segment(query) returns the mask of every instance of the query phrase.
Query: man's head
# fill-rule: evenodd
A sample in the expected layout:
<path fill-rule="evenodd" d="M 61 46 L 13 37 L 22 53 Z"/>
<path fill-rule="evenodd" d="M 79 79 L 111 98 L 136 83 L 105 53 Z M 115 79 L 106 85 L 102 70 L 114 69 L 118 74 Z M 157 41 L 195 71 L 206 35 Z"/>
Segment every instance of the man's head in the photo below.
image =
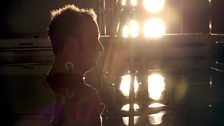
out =
<path fill-rule="evenodd" d="M 102 47 L 100 42 L 99 41 L 99 30 L 96 21 L 96 16 L 95 12 L 91 9 L 80 9 L 77 7 L 73 5 L 67 5 L 59 9 L 51 11 L 52 16 L 52 20 L 49 26 L 49 32 L 48 30 L 49 37 L 51 41 L 55 56 L 56 58 L 59 53 L 64 53 L 70 57 L 71 57 L 75 58 L 69 60 L 75 60 L 81 64 L 76 64 L 78 65 L 82 65 L 88 67 L 95 65 L 95 61 L 98 53 L 98 51 L 102 51 Z"/>

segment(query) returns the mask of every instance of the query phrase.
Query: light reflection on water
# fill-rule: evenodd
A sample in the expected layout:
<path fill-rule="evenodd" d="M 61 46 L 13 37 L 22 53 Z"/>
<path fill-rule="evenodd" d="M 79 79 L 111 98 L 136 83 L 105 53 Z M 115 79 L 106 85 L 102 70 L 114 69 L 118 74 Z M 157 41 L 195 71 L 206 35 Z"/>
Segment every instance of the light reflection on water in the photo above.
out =
<path fill-rule="evenodd" d="M 129 124 L 129 117 L 122 117 L 122 118 L 124 125 L 128 126 Z M 138 120 L 140 116 L 134 116 L 134 124 L 135 126 L 138 122 Z"/>
<path fill-rule="evenodd" d="M 162 123 L 163 121 L 163 116 L 164 116 L 166 112 L 164 111 L 163 111 L 153 114 L 148 115 L 149 123 L 153 125 L 158 125 Z"/>
<path fill-rule="evenodd" d="M 120 109 L 123 111 L 129 111 L 130 107 L 130 104 L 125 104 L 127 105 L 122 105 L 124 106 Z M 139 105 L 138 104 L 134 104 L 134 106 L 133 106 L 135 111 L 139 109 Z"/>
<path fill-rule="evenodd" d="M 158 125 L 162 123 L 163 121 L 163 116 L 167 113 L 164 111 L 160 111 L 160 112 L 152 114 L 149 114 L 148 117 L 149 123 L 153 125 Z M 153 103 L 148 106 L 148 107 L 153 109 L 154 107 L 155 109 L 158 108 L 165 107 L 165 105 L 160 103 Z"/>
<path fill-rule="evenodd" d="M 153 103 L 148 106 L 150 108 L 157 108 L 164 107 L 166 105 L 159 103 Z"/>
<path fill-rule="evenodd" d="M 150 123 L 152 125 L 158 125 L 163 123 L 163 117 L 166 113 L 165 111 L 161 111 L 159 112 L 147 115 L 144 116 L 147 117 L 148 121 L 148 123 Z M 149 108 L 153 110 L 153 109 L 157 109 L 160 108 L 165 107 L 165 105 L 160 103 L 153 103 L 149 105 L 148 108 Z M 129 117 L 122 117 L 123 124 L 127 126 L 129 125 Z M 128 112 L 130 108 L 130 106 L 131 105 L 127 104 L 123 106 L 121 110 L 122 111 L 124 111 Z M 135 125 L 139 123 L 139 119 L 143 117 L 140 116 L 134 116 L 134 125 Z M 134 110 L 138 110 L 139 108 L 140 107 L 136 104 L 134 104 Z"/>
<path fill-rule="evenodd" d="M 122 117 L 122 122 L 123 120 L 124 125 L 128 126 L 129 124 L 129 117 Z M 121 110 L 123 111 L 127 111 L 125 112 L 129 111 L 130 107 L 130 104 L 126 104 L 125 106 L 124 104 Z M 139 117 L 140 116 L 134 116 L 134 125 L 137 124 Z M 138 104 L 134 104 L 133 107 L 133 108 L 135 111 L 139 109 L 139 105 Z"/>

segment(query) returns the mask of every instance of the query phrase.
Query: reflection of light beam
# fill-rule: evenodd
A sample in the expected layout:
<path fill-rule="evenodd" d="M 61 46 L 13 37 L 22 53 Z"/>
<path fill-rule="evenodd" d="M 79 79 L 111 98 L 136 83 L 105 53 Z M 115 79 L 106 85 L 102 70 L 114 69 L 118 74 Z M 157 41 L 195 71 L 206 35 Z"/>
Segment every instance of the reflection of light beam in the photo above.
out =
<path fill-rule="evenodd" d="M 144 33 L 145 37 L 150 38 L 155 38 L 160 37 L 165 34 L 166 28 L 165 24 L 161 19 L 157 18 L 151 18 L 147 20 L 144 25 Z"/>
<path fill-rule="evenodd" d="M 126 104 L 125 106 L 124 104 L 121 110 L 124 111 L 129 111 L 130 107 L 130 104 Z M 138 104 L 134 104 L 134 109 L 135 111 L 139 109 L 139 105 Z"/>
<path fill-rule="evenodd" d="M 166 105 L 159 103 L 153 103 L 148 106 L 150 108 L 157 108 L 164 107 Z"/>
<path fill-rule="evenodd" d="M 123 75 L 122 78 L 120 86 L 120 90 L 124 96 L 128 97 L 129 95 L 130 89 L 131 79 L 131 75 Z M 138 90 L 139 85 L 138 84 L 136 77 L 135 76 L 134 83 L 134 89 L 135 95 Z"/>
<path fill-rule="evenodd" d="M 158 74 L 152 74 L 148 76 L 148 89 L 149 97 L 155 100 L 160 100 L 163 92 L 165 90 L 165 86 L 164 77 L 162 75 Z"/>
<path fill-rule="evenodd" d="M 146 10 L 152 13 L 156 13 L 162 10 L 164 6 L 165 2 L 165 0 L 143 0 L 143 3 Z"/>
<path fill-rule="evenodd" d="M 122 118 L 124 125 L 128 126 L 129 124 L 129 117 L 122 117 Z M 134 116 L 134 125 L 136 125 L 138 121 L 139 117 L 140 116 Z"/>
<path fill-rule="evenodd" d="M 148 115 L 150 124 L 154 125 L 158 125 L 162 123 L 163 120 L 162 119 L 165 113 L 165 111 L 161 111 L 161 112 L 153 114 Z"/>
<path fill-rule="evenodd" d="M 123 105 L 123 108 L 122 106 L 121 111 L 126 111 L 127 113 L 130 109 L 130 104 L 125 104 L 127 105 Z M 123 122 L 125 125 L 129 125 L 129 117 L 122 117 Z M 137 104 L 132 105 L 135 107 L 133 107 L 134 111 L 135 111 L 139 109 L 139 105 Z M 134 116 L 134 123 L 135 125 L 138 121 L 139 116 Z"/>

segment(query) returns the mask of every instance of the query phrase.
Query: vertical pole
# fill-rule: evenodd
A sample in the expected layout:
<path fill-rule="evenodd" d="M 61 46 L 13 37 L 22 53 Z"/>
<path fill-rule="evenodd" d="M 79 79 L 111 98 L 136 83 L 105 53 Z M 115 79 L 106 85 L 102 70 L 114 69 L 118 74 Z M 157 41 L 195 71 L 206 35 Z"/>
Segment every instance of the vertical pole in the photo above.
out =
<path fill-rule="evenodd" d="M 129 60 L 129 66 L 131 78 L 130 88 L 129 95 L 129 102 L 130 106 L 129 111 L 129 126 L 134 126 L 134 111 L 135 95 L 134 87 L 135 77 L 135 73 L 136 73 L 134 64 L 134 60 L 133 47 L 133 42 L 135 41 L 131 40 L 130 41 L 130 42 L 128 46 Z"/>

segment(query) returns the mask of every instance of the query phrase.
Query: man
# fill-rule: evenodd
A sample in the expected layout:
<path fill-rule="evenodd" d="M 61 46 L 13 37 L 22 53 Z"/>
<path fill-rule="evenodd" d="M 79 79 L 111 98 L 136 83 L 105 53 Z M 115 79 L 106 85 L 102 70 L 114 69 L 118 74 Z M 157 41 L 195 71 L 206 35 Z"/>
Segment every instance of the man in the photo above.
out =
<path fill-rule="evenodd" d="M 99 40 L 99 30 L 96 21 L 96 16 L 95 12 L 91 9 L 80 9 L 74 5 L 67 5 L 63 7 L 56 10 L 52 11 L 52 20 L 49 26 L 48 34 L 52 44 L 53 50 L 55 57 L 51 68 L 47 76 L 47 81 L 50 86 L 53 90 L 55 92 L 56 104 L 52 126 L 101 126 L 100 115 L 103 108 L 98 97 L 96 90 L 83 82 L 83 76 L 85 72 L 95 66 L 98 52 L 103 50 L 102 45 Z"/>

